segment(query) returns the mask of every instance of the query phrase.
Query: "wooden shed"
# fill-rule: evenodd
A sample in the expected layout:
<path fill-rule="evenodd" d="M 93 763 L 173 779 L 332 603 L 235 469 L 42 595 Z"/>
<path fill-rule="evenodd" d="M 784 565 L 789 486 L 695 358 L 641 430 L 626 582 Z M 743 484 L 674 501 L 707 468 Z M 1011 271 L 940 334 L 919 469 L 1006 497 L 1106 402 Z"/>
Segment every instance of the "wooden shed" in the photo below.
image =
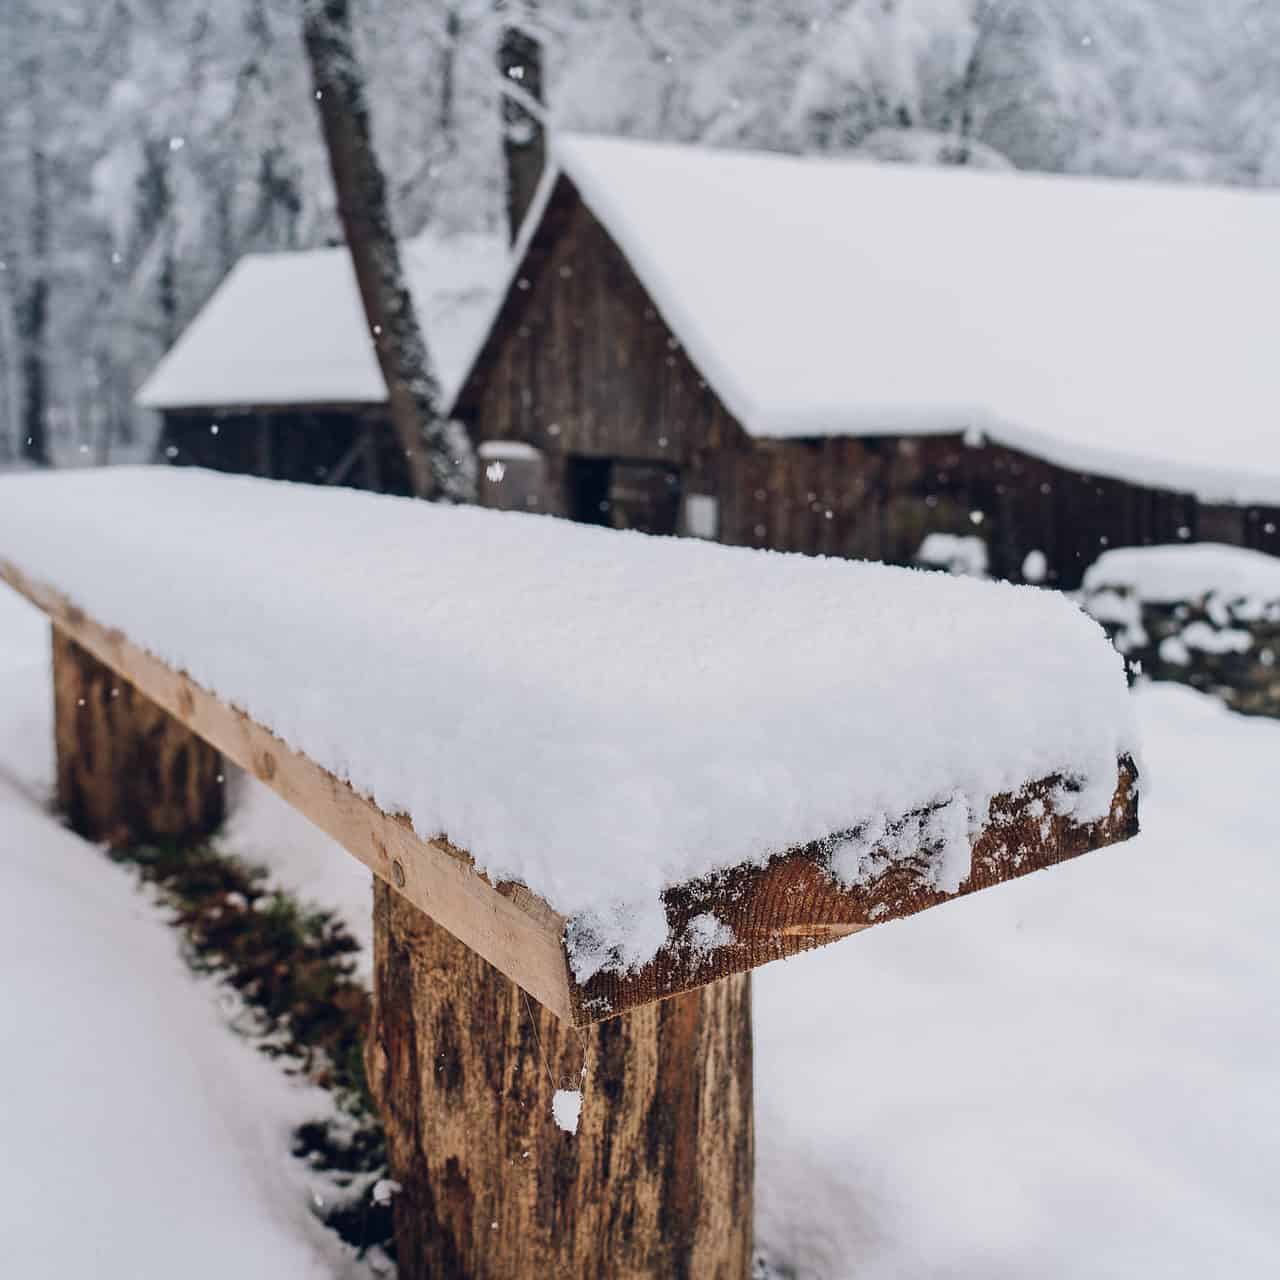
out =
<path fill-rule="evenodd" d="M 911 168 L 582 137 L 562 137 L 523 233 L 508 290 L 452 408 L 469 425 L 485 459 L 482 500 L 603 524 L 784 550 L 910 562 L 931 531 L 982 537 L 993 573 L 1072 587 L 1105 547 L 1211 539 L 1280 553 L 1280 371 L 1271 356 L 1263 306 L 1278 284 L 1273 245 L 1280 198 L 1268 195 L 1064 177 Z"/>
<path fill-rule="evenodd" d="M 389 427 L 385 386 L 367 327 L 348 251 L 340 247 L 302 252 L 248 255 L 242 258 L 138 392 L 138 403 L 163 415 L 158 452 L 169 463 L 318 484 L 338 484 L 392 493 L 409 493 L 407 470 Z M 405 270 L 445 388 L 450 394 L 465 371 L 493 304 L 508 255 L 506 241 L 495 235 L 422 236 L 403 245 Z"/>

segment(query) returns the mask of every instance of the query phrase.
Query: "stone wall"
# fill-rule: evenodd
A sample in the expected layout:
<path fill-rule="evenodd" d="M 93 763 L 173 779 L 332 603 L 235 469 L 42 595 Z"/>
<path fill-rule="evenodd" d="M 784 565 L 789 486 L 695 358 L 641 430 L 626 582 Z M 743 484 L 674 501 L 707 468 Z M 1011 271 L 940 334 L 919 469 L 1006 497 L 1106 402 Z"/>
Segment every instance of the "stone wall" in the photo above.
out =
<path fill-rule="evenodd" d="M 1141 677 L 1184 683 L 1222 699 L 1228 706 L 1242 713 L 1280 717 L 1280 598 L 1267 599 L 1215 589 L 1178 600 L 1146 599 L 1137 584 L 1087 582 L 1080 600 L 1086 610 L 1102 624 L 1128 662 L 1131 680 Z"/>

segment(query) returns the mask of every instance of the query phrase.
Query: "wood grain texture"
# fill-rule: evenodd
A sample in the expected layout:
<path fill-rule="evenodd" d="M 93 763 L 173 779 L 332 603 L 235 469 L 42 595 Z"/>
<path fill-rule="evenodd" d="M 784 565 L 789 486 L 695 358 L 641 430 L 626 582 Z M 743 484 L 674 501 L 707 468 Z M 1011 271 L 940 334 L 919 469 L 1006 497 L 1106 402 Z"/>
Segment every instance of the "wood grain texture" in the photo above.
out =
<path fill-rule="evenodd" d="M 52 645 L 58 804 L 73 829 L 87 839 L 116 848 L 206 838 L 220 825 L 225 811 L 221 757 L 212 747 L 56 627 L 52 627 Z"/>
<path fill-rule="evenodd" d="M 680 464 L 721 425 L 732 422 L 668 328 L 621 252 L 579 199 L 572 184 L 563 176 L 556 184 L 511 289 L 456 403 L 460 417 L 476 424 L 478 440 L 519 438 L 563 459 L 572 456 Z M 551 492 L 543 509 L 559 515 L 568 513 L 567 494 Z"/>
<path fill-rule="evenodd" d="M 582 1021 L 645 1004 L 651 1000 L 827 944 L 888 920 L 898 919 L 1132 837 L 1138 831 L 1137 774 L 1132 760 L 1124 759 L 1109 814 L 1096 823 L 1079 823 L 1057 811 L 1062 784 L 1058 779 L 1037 780 L 1015 795 L 997 796 L 992 804 L 988 822 L 973 843 L 971 873 L 954 895 L 929 886 L 926 848 L 918 858 L 898 862 L 864 884 L 844 886 L 831 874 L 831 859 L 843 839 L 839 835 L 792 851 L 760 867 L 744 866 L 669 889 L 664 895 L 669 942 L 647 966 L 627 972 L 601 971 L 573 990 Z M 732 933 L 733 941 L 707 953 L 700 950 L 691 923 L 709 914 Z M 927 808 L 906 816 L 893 826 L 899 829 L 931 812 Z"/>
<path fill-rule="evenodd" d="M 381 884 L 375 892 L 375 1008 L 366 1053 L 370 1078 L 386 1124 L 392 1175 L 404 1188 L 396 1201 L 397 1250 L 401 1280 L 524 1280 L 528 1277 L 743 1280 L 751 1273 L 753 1151 L 750 985 L 745 973 L 579 1031 L 567 1025 Z M 584 1098 L 578 1134 L 563 1133 L 552 1119 L 552 1096 L 558 1087 L 581 1088 Z"/>
<path fill-rule="evenodd" d="M 589 941 L 586 922 L 567 919 L 520 884 L 491 884 L 468 855 L 442 838 L 423 840 L 403 816 L 390 815 L 246 716 L 116 632 L 100 626 L 54 589 L 28 581 L 16 567 L 0 559 L 0 575 L 45 611 L 68 636 L 213 747 L 264 781 L 411 902 L 562 1019 L 583 1026 L 860 931 L 1127 838 L 1138 831 L 1136 775 L 1132 761 L 1121 761 L 1112 811 L 1101 821 L 1081 824 L 1057 810 L 1061 779 L 1042 779 L 994 802 L 988 825 L 975 839 L 972 873 L 954 896 L 928 887 L 928 848 L 865 884 L 845 886 L 830 873 L 831 859 L 842 835 L 782 853 L 762 865 L 750 864 L 671 888 L 664 895 L 669 940 L 650 963 L 637 970 L 601 969 L 581 984 L 573 979 L 567 949 Z M 690 925 L 707 914 L 732 932 L 732 941 L 706 953 Z M 928 813 L 902 816 L 899 827 Z"/>

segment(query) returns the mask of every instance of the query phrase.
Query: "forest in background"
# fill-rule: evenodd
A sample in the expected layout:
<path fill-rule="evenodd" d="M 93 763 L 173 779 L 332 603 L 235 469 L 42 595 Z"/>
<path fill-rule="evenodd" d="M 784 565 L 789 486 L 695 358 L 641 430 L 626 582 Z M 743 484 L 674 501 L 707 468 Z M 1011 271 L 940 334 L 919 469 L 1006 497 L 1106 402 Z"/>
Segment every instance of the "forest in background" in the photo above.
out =
<path fill-rule="evenodd" d="M 1269 0 L 788 0 L 357 0 L 358 35 L 369 83 L 376 144 L 390 183 L 398 232 L 505 229 L 498 44 L 504 26 L 524 26 L 543 46 L 549 118 L 554 127 L 807 153 L 852 152 L 887 161 L 954 163 L 1255 186 L 1280 186 L 1280 6 Z M 52 444 L 105 458 L 110 449 L 145 446 L 150 424 L 131 402 L 136 387 L 241 254 L 337 243 L 339 228 L 300 35 L 300 0 L 4 0 L 0 23 L 0 464 L 21 455 L 31 421 L 43 421 Z"/>

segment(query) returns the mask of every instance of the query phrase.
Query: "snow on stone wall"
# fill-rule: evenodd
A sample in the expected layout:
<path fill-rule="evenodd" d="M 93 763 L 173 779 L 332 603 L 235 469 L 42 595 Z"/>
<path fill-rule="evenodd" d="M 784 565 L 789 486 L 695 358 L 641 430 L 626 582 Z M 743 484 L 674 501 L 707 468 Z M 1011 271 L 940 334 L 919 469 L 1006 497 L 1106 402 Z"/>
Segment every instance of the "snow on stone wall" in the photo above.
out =
<path fill-rule="evenodd" d="M 1257 552 L 1212 544 L 1118 549 L 1104 554 L 1086 575 L 1082 597 L 1084 608 L 1103 625 L 1128 662 L 1131 676 L 1179 682 L 1217 696 L 1237 711 L 1280 717 L 1280 560 Z"/>

